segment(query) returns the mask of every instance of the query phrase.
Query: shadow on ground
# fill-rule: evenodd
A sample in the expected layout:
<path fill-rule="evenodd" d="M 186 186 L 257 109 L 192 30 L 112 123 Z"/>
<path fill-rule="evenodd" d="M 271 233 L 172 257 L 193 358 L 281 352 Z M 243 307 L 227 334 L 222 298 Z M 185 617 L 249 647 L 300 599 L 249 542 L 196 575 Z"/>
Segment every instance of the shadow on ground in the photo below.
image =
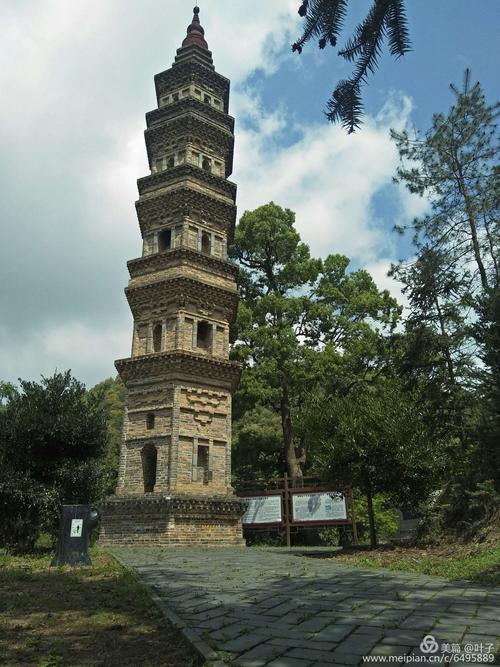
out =
<path fill-rule="evenodd" d="M 450 583 L 437 577 L 385 570 L 354 568 L 329 560 L 302 558 L 283 551 L 250 548 L 246 549 L 181 550 L 115 550 L 120 559 L 135 568 L 169 608 L 173 610 L 229 663 L 250 667 L 265 665 L 280 667 L 361 664 L 365 655 L 428 655 L 419 648 L 423 639 L 428 633 L 434 636 L 438 647 L 433 656 L 454 651 L 452 645 L 483 644 L 481 650 L 499 640 L 500 589 L 486 589 L 463 583 Z"/>

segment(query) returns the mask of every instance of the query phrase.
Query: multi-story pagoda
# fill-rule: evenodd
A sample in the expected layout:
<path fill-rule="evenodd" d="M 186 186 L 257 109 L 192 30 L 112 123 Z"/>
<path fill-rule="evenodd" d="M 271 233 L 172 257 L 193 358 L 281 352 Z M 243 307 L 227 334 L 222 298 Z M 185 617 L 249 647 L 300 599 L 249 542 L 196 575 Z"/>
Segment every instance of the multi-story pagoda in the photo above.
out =
<path fill-rule="evenodd" d="M 178 543 L 241 544 L 241 504 L 231 489 L 231 396 L 239 377 L 239 365 L 229 360 L 229 326 L 235 317 L 238 300 L 235 266 L 227 261 L 227 245 L 232 239 L 236 216 L 236 185 L 227 180 L 233 170 L 234 120 L 228 113 L 230 81 L 216 72 L 199 19 L 199 9 L 195 6 L 193 20 L 171 68 L 155 76 L 158 108 L 146 115 L 145 138 L 151 174 L 138 180 L 139 200 L 135 203 L 143 241 L 143 256 L 128 262 L 130 281 L 125 291 L 134 319 L 131 357 L 116 361 L 116 368 L 126 387 L 126 412 L 116 495 L 106 501 L 102 514 L 101 544 L 174 544 Z"/>

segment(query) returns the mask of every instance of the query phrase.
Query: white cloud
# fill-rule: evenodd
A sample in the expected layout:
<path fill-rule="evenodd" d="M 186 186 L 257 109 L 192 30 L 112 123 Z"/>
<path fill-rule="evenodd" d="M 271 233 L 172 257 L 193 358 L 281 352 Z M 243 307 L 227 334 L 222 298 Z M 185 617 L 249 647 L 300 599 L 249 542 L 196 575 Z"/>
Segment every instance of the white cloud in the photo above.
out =
<path fill-rule="evenodd" d="M 235 179 L 239 184 L 239 207 L 241 212 L 272 200 L 295 211 L 297 215 L 297 226 L 304 240 L 310 244 L 313 253 L 319 255 L 335 252 L 346 254 L 358 264 L 366 265 L 391 250 L 394 238 L 387 226 L 374 218 L 373 201 L 376 195 L 390 183 L 398 162 L 397 151 L 389 135 L 390 126 L 404 126 L 411 114 L 411 102 L 407 97 L 392 95 L 376 118 L 367 118 L 362 131 L 349 136 L 339 127 L 324 123 L 306 126 L 298 140 L 285 148 L 273 142 L 273 134 L 287 125 L 286 111 L 282 110 L 270 116 L 255 106 L 251 119 L 258 124 L 254 129 L 244 129 L 238 134 L 235 164 Z M 404 214 L 414 204 L 413 199 L 402 190 L 395 188 L 394 193 Z"/>
<path fill-rule="evenodd" d="M 127 357 L 130 352 L 130 332 L 124 322 L 109 322 L 106 328 L 97 327 L 92 323 L 88 324 L 84 321 L 74 321 L 61 324 L 50 325 L 39 330 L 34 329 L 21 338 L 13 338 L 11 332 L 4 327 L 0 327 L 0 367 L 2 371 L 2 378 L 17 382 L 17 378 L 28 379 L 52 375 L 56 369 L 60 371 L 71 369 L 74 376 L 84 380 L 88 379 L 90 384 L 115 374 L 113 362 L 116 357 Z"/>

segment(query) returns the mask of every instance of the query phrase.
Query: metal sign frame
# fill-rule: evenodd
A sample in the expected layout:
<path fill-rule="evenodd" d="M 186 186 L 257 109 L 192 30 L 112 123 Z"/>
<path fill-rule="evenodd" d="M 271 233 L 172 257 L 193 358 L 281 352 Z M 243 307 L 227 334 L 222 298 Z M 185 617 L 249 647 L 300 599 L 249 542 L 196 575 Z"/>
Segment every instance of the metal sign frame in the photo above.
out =
<path fill-rule="evenodd" d="M 283 489 L 242 491 L 237 494 L 240 498 L 263 496 L 281 496 L 282 508 L 282 522 L 244 524 L 246 529 L 255 530 L 270 528 L 285 528 L 287 546 L 291 546 L 291 527 L 306 527 L 331 526 L 352 525 L 354 543 L 356 544 L 358 540 L 352 488 L 348 486 L 343 486 L 333 490 L 323 486 L 295 487 L 289 485 L 294 480 L 287 475 L 283 476 Z M 292 497 L 296 494 L 303 494 L 307 493 L 340 493 L 344 496 L 346 504 L 346 519 L 326 519 L 303 521 L 293 519 Z"/>

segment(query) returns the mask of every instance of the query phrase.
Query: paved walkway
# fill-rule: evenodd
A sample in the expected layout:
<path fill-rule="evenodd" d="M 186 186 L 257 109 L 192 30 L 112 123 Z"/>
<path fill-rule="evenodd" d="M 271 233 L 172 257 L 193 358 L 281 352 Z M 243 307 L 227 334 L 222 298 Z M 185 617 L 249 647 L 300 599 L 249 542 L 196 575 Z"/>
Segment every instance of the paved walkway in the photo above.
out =
<path fill-rule="evenodd" d="M 424 656 L 420 644 L 425 635 L 433 635 L 439 646 L 438 652 L 426 656 L 441 655 L 443 651 L 452 655 L 458 644 L 472 653 L 487 653 L 488 645 L 500 641 L 500 588 L 488 589 L 461 583 L 449 583 L 437 577 L 349 567 L 330 560 L 302 557 L 284 550 L 255 548 L 239 549 L 178 549 L 165 550 L 137 549 L 115 549 L 114 553 L 125 563 L 136 568 L 162 604 L 193 641 L 200 640 L 217 652 L 214 664 L 232 664 L 244 667 L 313 667 L 367 664 L 366 656 L 401 656 L 412 654 Z"/>

